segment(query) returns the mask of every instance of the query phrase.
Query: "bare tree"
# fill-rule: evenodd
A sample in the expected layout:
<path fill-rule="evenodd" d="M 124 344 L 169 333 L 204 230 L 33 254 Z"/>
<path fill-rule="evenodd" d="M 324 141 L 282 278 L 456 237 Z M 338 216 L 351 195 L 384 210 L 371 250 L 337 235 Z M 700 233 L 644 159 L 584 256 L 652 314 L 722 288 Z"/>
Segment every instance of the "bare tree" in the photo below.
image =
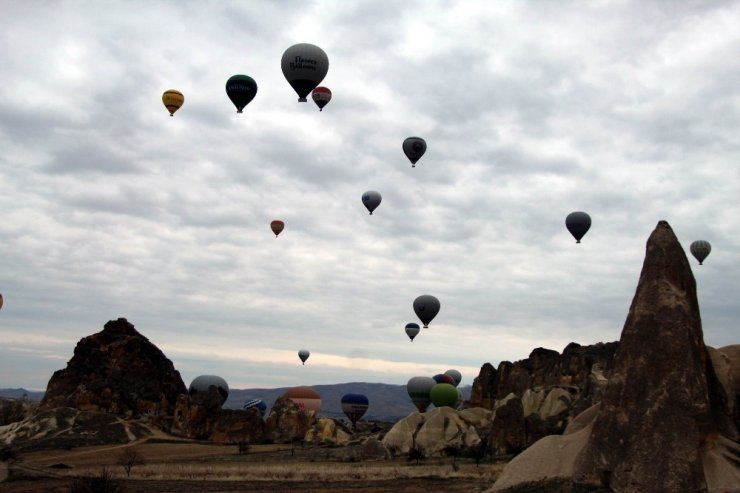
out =
<path fill-rule="evenodd" d="M 143 457 L 138 450 L 134 447 L 125 447 L 118 456 L 117 460 L 117 464 L 122 466 L 126 472 L 127 476 L 130 476 L 130 473 L 134 466 L 139 465 L 143 465 L 145 462 Z"/>

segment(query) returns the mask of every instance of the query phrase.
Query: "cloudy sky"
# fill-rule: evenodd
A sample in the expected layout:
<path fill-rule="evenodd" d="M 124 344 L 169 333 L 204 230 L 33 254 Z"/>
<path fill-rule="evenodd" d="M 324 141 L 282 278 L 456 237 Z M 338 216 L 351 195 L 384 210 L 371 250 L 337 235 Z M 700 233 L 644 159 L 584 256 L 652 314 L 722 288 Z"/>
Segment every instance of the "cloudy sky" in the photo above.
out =
<path fill-rule="evenodd" d="M 44 389 L 52 372 L 65 366 L 80 338 L 99 331 L 108 320 L 125 317 L 171 358 L 186 383 L 199 374 L 219 374 L 237 389 L 357 381 L 396 383 L 457 367 L 469 385 L 483 363 L 525 358 L 535 346 L 561 350 L 571 341 L 587 344 L 618 340 L 641 269 L 647 237 L 661 218 L 669 221 L 685 249 L 696 239 L 710 240 L 713 250 L 703 267 L 690 258 L 697 279 L 706 343 L 719 347 L 739 342 L 740 212 L 740 2 L 600 1 L 473 2 L 373 1 L 126 2 L 0 2 L 0 291 L 6 301 L 0 313 L 0 386 Z M 311 101 L 302 104 L 281 73 L 280 60 L 285 48 L 299 42 L 315 43 L 327 52 L 331 66 L 322 84 L 333 90 L 333 100 L 321 113 Z M 439 297 L 442 307 L 438 317 L 411 344 L 402 329 L 415 318 L 412 299 L 426 293 Z M 225 81 L 234 74 L 248 74 L 258 83 L 258 95 L 239 116 L 224 92 Z M 587 210 L 594 224 L 579 246 L 563 226 L 566 214 Z M 414 169 L 400 149 L 410 135 L 423 136 L 429 148 Z M 172 87 L 185 94 L 185 105 L 170 119 L 160 99 Z M 371 217 L 360 197 L 367 190 L 379 190 L 384 201 Z M 285 220 L 286 229 L 276 240 L 268 225 L 273 218 Z M 301 347 L 313 353 L 304 367 L 296 356 Z"/>

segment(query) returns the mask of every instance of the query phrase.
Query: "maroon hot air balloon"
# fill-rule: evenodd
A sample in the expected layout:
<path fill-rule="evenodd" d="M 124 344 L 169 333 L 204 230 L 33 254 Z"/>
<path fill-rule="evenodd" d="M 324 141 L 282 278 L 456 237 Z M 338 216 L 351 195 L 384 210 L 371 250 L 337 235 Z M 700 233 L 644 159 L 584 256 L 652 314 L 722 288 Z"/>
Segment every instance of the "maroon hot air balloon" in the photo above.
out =
<path fill-rule="evenodd" d="M 283 231 L 284 227 L 284 222 L 280 220 L 273 220 L 270 225 L 271 228 L 276 237 Z"/>

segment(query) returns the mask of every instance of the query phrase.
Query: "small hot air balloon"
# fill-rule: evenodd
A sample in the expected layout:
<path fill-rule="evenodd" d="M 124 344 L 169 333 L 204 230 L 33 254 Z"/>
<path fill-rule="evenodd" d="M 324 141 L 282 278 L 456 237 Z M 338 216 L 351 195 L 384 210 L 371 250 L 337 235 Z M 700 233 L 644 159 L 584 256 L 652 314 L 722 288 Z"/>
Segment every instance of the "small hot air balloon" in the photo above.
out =
<path fill-rule="evenodd" d="M 281 64 L 282 71 L 286 79 L 294 89 L 299 97 L 298 102 L 307 102 L 306 96 L 324 79 L 328 71 L 329 63 L 326 53 L 320 47 L 306 43 L 299 43 L 288 48 L 282 55 Z"/>
<path fill-rule="evenodd" d="M 251 399 L 244 402 L 243 409 L 257 408 L 262 416 L 264 417 L 267 408 L 267 404 L 263 400 L 259 399 Z"/>
<path fill-rule="evenodd" d="M 404 140 L 402 147 L 403 151 L 412 164 L 412 167 L 415 167 L 415 163 L 423 156 L 427 148 L 425 140 L 419 137 L 409 137 Z"/>
<path fill-rule="evenodd" d="M 586 212 L 577 211 L 569 214 L 566 218 L 565 222 L 566 226 L 569 231 L 577 241 L 578 244 L 582 238 L 590 228 L 591 224 L 591 218 Z"/>
<path fill-rule="evenodd" d="M 437 408 L 445 406 L 451 407 L 453 409 L 457 407 L 458 399 L 458 390 L 453 385 L 446 383 L 439 383 L 434 385 L 430 391 L 430 398 L 431 402 Z"/>
<path fill-rule="evenodd" d="M 371 216 L 374 210 L 379 206 L 382 200 L 380 193 L 373 191 L 366 191 L 362 196 L 362 201 L 365 206 L 369 211 Z"/>
<path fill-rule="evenodd" d="M 198 399 L 206 396 L 211 393 L 212 389 L 216 391 L 220 398 L 220 406 L 227 400 L 229 389 L 227 382 L 221 377 L 214 375 L 200 375 L 192 381 L 189 387 L 189 395 L 193 398 Z"/>
<path fill-rule="evenodd" d="M 227 80 L 226 85 L 226 92 L 229 98 L 235 106 L 237 110 L 237 113 L 242 113 L 243 108 L 253 100 L 257 92 L 257 85 L 253 78 L 246 75 L 234 75 Z"/>
<path fill-rule="evenodd" d="M 309 351 L 305 349 L 301 349 L 300 351 L 299 349 L 298 355 L 303 364 L 305 365 L 305 361 L 309 358 L 310 354 L 310 352 Z"/>
<path fill-rule="evenodd" d="M 280 220 L 273 220 L 270 225 L 272 231 L 275 235 L 277 239 L 279 234 L 283 231 L 284 227 L 284 222 Z"/>
<path fill-rule="evenodd" d="M 413 304 L 413 308 L 417 316 L 422 322 L 424 328 L 428 328 L 428 325 L 438 313 L 440 309 L 440 303 L 438 299 L 431 295 L 421 295 L 414 300 Z"/>
<path fill-rule="evenodd" d="M 162 98 L 163 103 L 169 112 L 171 117 L 183 104 L 184 102 L 184 97 L 182 93 L 177 90 L 173 89 L 169 89 L 163 93 Z"/>
<path fill-rule="evenodd" d="M 369 401 L 366 395 L 349 393 L 344 395 L 341 399 L 341 406 L 343 411 L 353 425 L 365 414 L 369 406 Z"/>
<path fill-rule="evenodd" d="M 418 324 L 414 323 L 408 323 L 405 327 L 405 331 L 412 342 L 414 339 L 418 334 L 420 330 L 420 328 Z"/>
<path fill-rule="evenodd" d="M 322 403 L 320 394 L 312 388 L 307 386 L 299 386 L 288 389 L 282 396 L 291 399 L 302 411 L 313 411 L 318 414 Z"/>
<path fill-rule="evenodd" d="M 419 411 L 420 412 L 424 413 L 431 402 L 430 397 L 430 392 L 433 387 L 437 385 L 433 378 L 424 376 L 417 376 L 410 379 L 407 384 L 407 391 L 412 401 Z"/>
<path fill-rule="evenodd" d="M 690 246 L 690 250 L 693 256 L 699 261 L 699 265 L 703 265 L 703 262 L 708 255 L 710 254 L 711 250 L 711 246 L 709 242 L 702 240 L 698 240 L 693 242 Z"/>
<path fill-rule="evenodd" d="M 3 304 L 3 297 L 1 293 L 0 295 L 0 309 L 2 308 Z"/>
<path fill-rule="evenodd" d="M 454 379 L 452 376 L 445 374 L 437 374 L 432 377 L 435 381 L 437 383 L 446 383 L 454 386 Z"/>
<path fill-rule="evenodd" d="M 445 374 L 451 376 L 454 380 L 454 387 L 458 387 L 462 379 L 462 377 L 461 373 L 457 370 L 453 369 L 450 369 L 445 372 Z"/>
<path fill-rule="evenodd" d="M 331 91 L 328 88 L 321 86 L 315 88 L 312 92 L 312 98 L 321 111 L 323 111 L 323 107 L 327 105 L 330 102 L 332 95 Z"/>

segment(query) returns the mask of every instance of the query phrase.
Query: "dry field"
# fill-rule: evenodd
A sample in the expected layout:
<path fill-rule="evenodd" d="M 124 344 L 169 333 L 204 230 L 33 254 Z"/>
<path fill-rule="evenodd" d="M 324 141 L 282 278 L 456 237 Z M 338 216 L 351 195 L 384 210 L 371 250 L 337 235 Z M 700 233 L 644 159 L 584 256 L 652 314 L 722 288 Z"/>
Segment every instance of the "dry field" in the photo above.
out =
<path fill-rule="evenodd" d="M 144 441 L 133 445 L 85 447 L 68 451 L 40 451 L 23 454 L 12 467 L 10 480 L 0 484 L 0 492 L 27 493 L 68 492 L 75 477 L 100 475 L 104 469 L 123 485 L 126 493 L 236 492 L 245 491 L 260 493 L 300 492 L 424 493 L 440 491 L 451 492 L 480 492 L 491 486 L 503 467 L 503 463 L 481 463 L 479 468 L 471 459 L 458 459 L 454 465 L 452 458 L 422 460 L 419 465 L 402 459 L 379 461 L 360 461 L 352 448 L 347 447 L 327 448 L 293 448 L 289 445 L 253 445 L 246 455 L 238 455 L 237 447 L 180 441 L 161 443 L 154 441 Z M 134 447 L 145 463 L 133 466 L 129 478 L 118 460 L 125 447 Z"/>

